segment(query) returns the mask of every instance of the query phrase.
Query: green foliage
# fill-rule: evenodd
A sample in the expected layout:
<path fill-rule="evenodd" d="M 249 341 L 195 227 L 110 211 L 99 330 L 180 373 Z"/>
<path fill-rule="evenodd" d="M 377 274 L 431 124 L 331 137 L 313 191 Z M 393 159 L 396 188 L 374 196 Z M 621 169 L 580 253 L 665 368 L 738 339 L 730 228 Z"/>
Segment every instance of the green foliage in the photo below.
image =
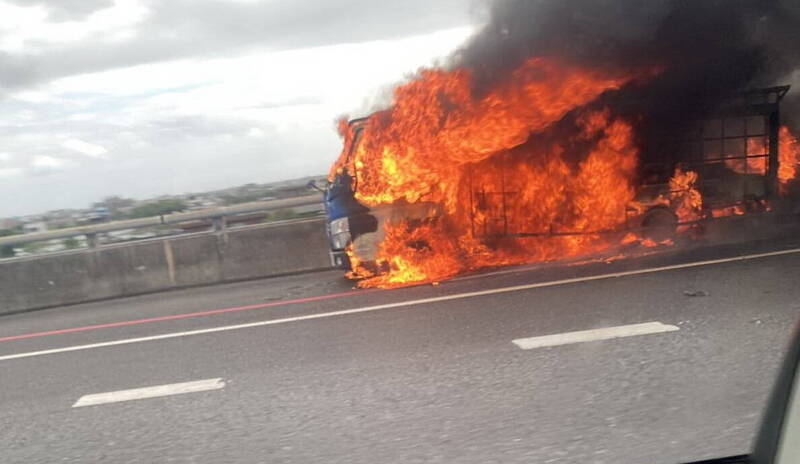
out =
<path fill-rule="evenodd" d="M 110 196 L 112 197 L 107 197 L 101 201 L 92 204 L 92 208 L 107 208 L 111 220 L 116 220 L 124 219 L 128 217 L 123 211 L 128 209 L 134 205 L 137 202 L 133 199 L 116 196 Z"/>
<path fill-rule="evenodd" d="M 295 187 L 285 187 L 280 189 L 275 192 L 275 196 L 278 198 L 288 198 L 306 195 L 310 194 L 309 193 L 309 187 L 305 186 L 299 186 Z"/>
<path fill-rule="evenodd" d="M 0 247 L 0 258 L 10 258 L 15 256 L 15 252 L 12 245 L 5 245 Z M 18 230 L 4 229 L 0 229 L 0 237 L 7 236 L 17 235 L 20 233 Z"/>
<path fill-rule="evenodd" d="M 116 196 L 110 196 L 112 197 L 107 197 L 103 200 L 92 204 L 92 207 L 96 208 L 99 207 L 103 207 L 107 208 L 112 211 L 120 208 L 132 206 L 135 204 L 135 200 L 127 198 Z"/>
<path fill-rule="evenodd" d="M 34 254 L 41 250 L 41 249 L 44 245 L 43 243 L 39 242 L 29 242 L 31 243 L 27 243 L 23 246 L 23 250 L 27 253 Z"/>
<path fill-rule="evenodd" d="M 266 195 L 262 192 L 244 195 L 235 195 L 227 194 L 220 196 L 221 199 L 224 205 L 232 205 L 237 204 L 258 201 Z"/>
<path fill-rule="evenodd" d="M 70 250 L 76 249 L 81 247 L 79 240 L 74 237 L 71 237 L 64 239 L 62 243 L 65 248 L 65 249 Z"/>
<path fill-rule="evenodd" d="M 187 208 L 185 203 L 183 201 L 175 199 L 167 199 L 137 207 L 131 212 L 130 217 L 135 218 L 149 217 L 163 215 L 175 212 L 183 211 Z"/>
<path fill-rule="evenodd" d="M 270 214 L 268 214 L 264 222 L 270 222 L 305 218 L 318 216 L 321 212 L 315 211 L 297 212 L 292 209 L 282 209 Z"/>
<path fill-rule="evenodd" d="M 284 209 L 278 210 L 267 217 L 271 221 L 276 221 L 292 219 L 299 217 L 299 215 L 294 210 L 290 208 L 291 209 Z"/>

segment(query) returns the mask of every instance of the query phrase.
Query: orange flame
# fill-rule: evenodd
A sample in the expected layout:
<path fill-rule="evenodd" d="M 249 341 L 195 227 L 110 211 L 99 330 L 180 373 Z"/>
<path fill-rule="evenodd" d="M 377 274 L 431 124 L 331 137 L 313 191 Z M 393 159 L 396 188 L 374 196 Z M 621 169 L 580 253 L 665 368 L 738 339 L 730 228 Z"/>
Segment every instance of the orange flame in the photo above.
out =
<path fill-rule="evenodd" d="M 676 168 L 675 174 L 670 180 L 670 200 L 674 210 L 680 222 L 682 223 L 695 221 L 701 218 L 701 212 L 703 204 L 702 196 L 696 188 L 698 178 L 698 174 L 693 171 L 683 171 L 679 168 Z"/>
<path fill-rule="evenodd" d="M 421 225 L 411 226 L 404 221 L 386 226 L 386 234 L 378 254 L 378 263 L 389 269 L 387 273 L 364 280 L 358 285 L 388 287 L 418 282 L 438 281 L 466 271 L 487 267 L 560 259 L 601 251 L 611 245 L 598 232 L 619 229 L 625 222 L 625 205 L 632 201 L 635 194 L 632 182 L 636 171 L 638 151 L 633 147 L 631 126 L 620 120 L 611 120 L 608 111 L 585 113 L 577 122 L 580 127 L 579 138 L 594 142 L 593 147 L 583 160 L 573 165 L 568 161 L 563 141 L 551 145 L 527 144 L 505 155 L 491 158 L 469 165 L 470 183 L 463 183 L 456 189 L 453 213 Z M 476 228 L 483 229 L 484 235 L 533 233 L 542 235 L 526 238 L 497 238 L 489 245 L 482 243 L 472 232 Z M 501 192 L 491 198 L 488 194 L 481 200 L 486 203 L 479 206 L 472 189 L 479 184 L 483 192 Z M 505 200 L 506 222 L 502 222 L 496 211 Z"/>
<path fill-rule="evenodd" d="M 780 192 L 784 196 L 787 192 L 788 184 L 796 178 L 798 173 L 798 163 L 800 163 L 800 144 L 787 126 L 781 126 L 779 132 L 779 146 L 778 177 Z M 725 159 L 725 165 L 736 173 L 743 173 L 765 175 L 767 170 L 767 156 L 751 156 L 744 159 Z M 761 138 L 749 138 L 747 144 L 747 155 L 764 155 L 768 154 L 767 145 Z"/>
<path fill-rule="evenodd" d="M 645 79 L 660 71 L 651 69 L 624 73 L 586 69 L 556 59 L 531 58 L 489 90 L 476 92 L 469 70 L 422 70 L 417 78 L 395 90 L 393 107 L 370 116 L 363 124 L 360 143 L 355 143 L 353 131 L 340 124 L 345 147 L 330 176 L 345 172 L 354 177 L 356 200 L 371 207 L 390 205 L 395 212 L 414 204 L 436 205 L 437 216 L 411 220 L 395 219 L 382 223 L 383 236 L 374 262 L 366 266 L 352 248 L 347 249 L 353 269 L 349 276 L 361 279 L 360 287 L 390 287 L 426 282 L 437 282 L 460 273 L 483 268 L 585 256 L 621 245 L 672 246 L 671 239 L 643 238 L 634 233 L 625 234 L 627 210 L 642 215 L 647 207 L 635 202 L 638 153 L 631 124 L 599 106 L 598 97 L 639 79 Z M 675 212 L 681 224 L 700 220 L 703 216 L 703 199 L 697 187 L 698 173 L 677 169 L 669 184 L 670 190 L 652 201 Z M 800 150 L 796 141 L 785 128 L 781 130 L 781 185 L 796 176 Z M 730 170 L 766 174 L 767 157 L 725 160 Z M 762 142 L 752 138 L 747 148 L 748 154 L 767 152 Z M 737 208 L 711 214 L 739 214 Z M 390 214 L 394 219 L 404 214 Z"/>
<path fill-rule="evenodd" d="M 739 158 L 725 159 L 725 165 L 735 172 L 743 174 L 757 174 L 762 175 L 766 174 L 767 168 L 767 146 L 762 138 L 747 138 L 747 158 Z"/>
<path fill-rule="evenodd" d="M 539 133 L 574 109 L 592 101 L 605 91 L 618 88 L 638 76 L 609 76 L 541 58 L 532 58 L 525 63 L 491 91 L 483 96 L 474 96 L 470 72 L 462 69 L 452 71 L 424 70 L 417 79 L 395 90 L 395 103 L 391 109 L 373 115 L 368 121 L 364 138 L 354 158 L 355 171 L 359 181 L 357 199 L 367 205 L 389 204 L 402 200 L 409 202 L 430 201 L 443 204 L 448 212 L 455 212 L 457 193 L 463 172 L 458 168 L 470 163 L 478 163 L 500 152 L 520 145 L 526 141 L 531 133 Z"/>
<path fill-rule="evenodd" d="M 531 58 L 488 92 L 476 93 L 468 70 L 427 70 L 395 91 L 393 107 L 368 117 L 360 142 L 352 154 L 353 136 L 345 131 L 345 147 L 331 174 L 345 170 L 357 180 L 356 198 L 365 205 L 404 205 L 421 202 L 441 205 L 442 216 L 422 224 L 399 220 L 385 225 L 376 265 L 389 271 L 375 277 L 350 250 L 355 276 L 370 277 L 358 285 L 388 287 L 412 283 L 437 281 L 465 271 L 486 267 L 565 258 L 602 250 L 610 244 L 597 233 L 619 229 L 625 222 L 625 206 L 635 197 L 634 180 L 638 156 L 629 123 L 612 117 L 607 110 L 582 110 L 569 128 L 553 127 L 569 113 L 593 101 L 604 92 L 654 74 L 657 70 L 616 74 L 584 69 L 552 59 Z"/>
<path fill-rule="evenodd" d="M 354 138 L 354 133 L 348 126 L 348 121 L 346 117 L 341 117 L 337 122 L 337 129 L 339 134 L 343 139 L 344 147 L 340 156 L 332 166 L 328 175 L 328 180 L 333 181 L 336 175 L 342 173 L 348 168 L 346 165 L 348 159 L 348 155 L 352 149 Z"/>
<path fill-rule="evenodd" d="M 786 194 L 790 182 L 797 178 L 798 171 L 798 163 L 800 163 L 800 144 L 798 144 L 797 138 L 793 135 L 787 126 L 781 126 L 779 133 L 779 158 L 778 177 L 781 193 Z"/>

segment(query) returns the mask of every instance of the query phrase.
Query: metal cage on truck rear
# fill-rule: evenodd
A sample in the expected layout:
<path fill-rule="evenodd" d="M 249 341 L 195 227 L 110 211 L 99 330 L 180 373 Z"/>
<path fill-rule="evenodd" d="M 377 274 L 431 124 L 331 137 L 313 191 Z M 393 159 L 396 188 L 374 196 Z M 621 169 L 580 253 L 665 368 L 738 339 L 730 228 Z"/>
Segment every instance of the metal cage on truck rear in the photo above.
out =
<path fill-rule="evenodd" d="M 789 90 L 789 86 L 778 86 L 745 92 L 725 100 L 718 110 L 708 114 L 702 119 L 688 116 L 682 129 L 658 136 L 657 153 L 643 153 L 639 170 L 640 182 L 637 192 L 637 200 L 669 193 L 669 181 L 678 166 L 697 173 L 699 180 L 697 187 L 703 196 L 704 207 L 717 208 L 735 205 L 762 205 L 778 194 L 778 174 L 780 117 L 779 106 L 781 100 Z M 552 224 L 544 230 L 520 230 L 509 214 L 520 192 L 508 188 L 508 179 L 515 174 L 509 167 L 514 154 L 509 151 L 494 157 L 492 163 L 500 163 L 498 183 L 488 186 L 475 181 L 474 166 L 468 166 L 467 179 L 468 183 L 472 234 L 477 237 L 531 237 L 596 234 L 643 227 L 641 222 L 631 221 L 632 208 L 620 212 L 624 228 L 613 230 L 573 231 L 560 229 Z"/>

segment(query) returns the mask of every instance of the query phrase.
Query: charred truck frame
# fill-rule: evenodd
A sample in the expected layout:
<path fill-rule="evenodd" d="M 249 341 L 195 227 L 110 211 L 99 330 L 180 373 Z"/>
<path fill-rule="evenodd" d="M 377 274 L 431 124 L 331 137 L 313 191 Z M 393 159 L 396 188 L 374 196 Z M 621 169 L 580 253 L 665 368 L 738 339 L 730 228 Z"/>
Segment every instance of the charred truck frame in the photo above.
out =
<path fill-rule="evenodd" d="M 640 181 L 634 205 L 626 209 L 624 229 L 591 231 L 592 234 L 638 231 L 645 237 L 658 241 L 671 238 L 679 227 L 688 227 L 724 216 L 766 212 L 778 197 L 780 103 L 790 86 L 779 86 L 746 92 L 729 99 L 716 111 L 699 118 L 687 118 L 684 129 L 668 134 L 658 134 L 656 148 L 640 155 Z M 325 191 L 325 201 L 331 261 L 334 267 L 350 269 L 350 262 L 346 250 L 350 245 L 357 255 L 368 261 L 376 256 L 384 236 L 383 225 L 397 221 L 422 221 L 437 217 L 441 212 L 437 205 L 426 203 L 381 206 L 370 208 L 359 203 L 355 197 L 358 188 L 357 181 L 345 171 L 331 178 Z M 588 233 L 557 229 L 551 226 L 548 230 L 518 230 L 506 213 L 517 192 L 506 190 L 504 178 L 515 174 L 507 169 L 499 169 L 499 188 L 486 189 L 481 185 L 472 185 L 472 175 L 468 169 L 472 235 L 488 241 L 500 237 L 540 237 Z M 697 172 L 698 180 L 694 186 L 702 195 L 703 207 L 700 215 L 690 220 L 678 217 L 675 204 L 668 200 L 675 191 L 669 186 L 676 169 Z M 363 136 L 368 118 L 359 118 L 348 122 L 353 139 L 346 156 L 351 159 Z M 513 151 L 500 154 L 500 162 L 513 156 Z"/>

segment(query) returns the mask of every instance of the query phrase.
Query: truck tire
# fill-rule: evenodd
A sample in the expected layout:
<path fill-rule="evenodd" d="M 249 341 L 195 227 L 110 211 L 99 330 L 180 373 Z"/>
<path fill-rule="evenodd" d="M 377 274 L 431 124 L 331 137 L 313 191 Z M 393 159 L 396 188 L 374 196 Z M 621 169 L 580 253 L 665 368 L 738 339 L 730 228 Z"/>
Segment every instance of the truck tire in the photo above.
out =
<path fill-rule="evenodd" d="M 660 207 L 649 210 L 645 215 L 642 222 L 642 235 L 647 238 L 656 242 L 660 242 L 674 237 L 677 231 L 678 219 L 676 215 L 669 209 Z"/>

